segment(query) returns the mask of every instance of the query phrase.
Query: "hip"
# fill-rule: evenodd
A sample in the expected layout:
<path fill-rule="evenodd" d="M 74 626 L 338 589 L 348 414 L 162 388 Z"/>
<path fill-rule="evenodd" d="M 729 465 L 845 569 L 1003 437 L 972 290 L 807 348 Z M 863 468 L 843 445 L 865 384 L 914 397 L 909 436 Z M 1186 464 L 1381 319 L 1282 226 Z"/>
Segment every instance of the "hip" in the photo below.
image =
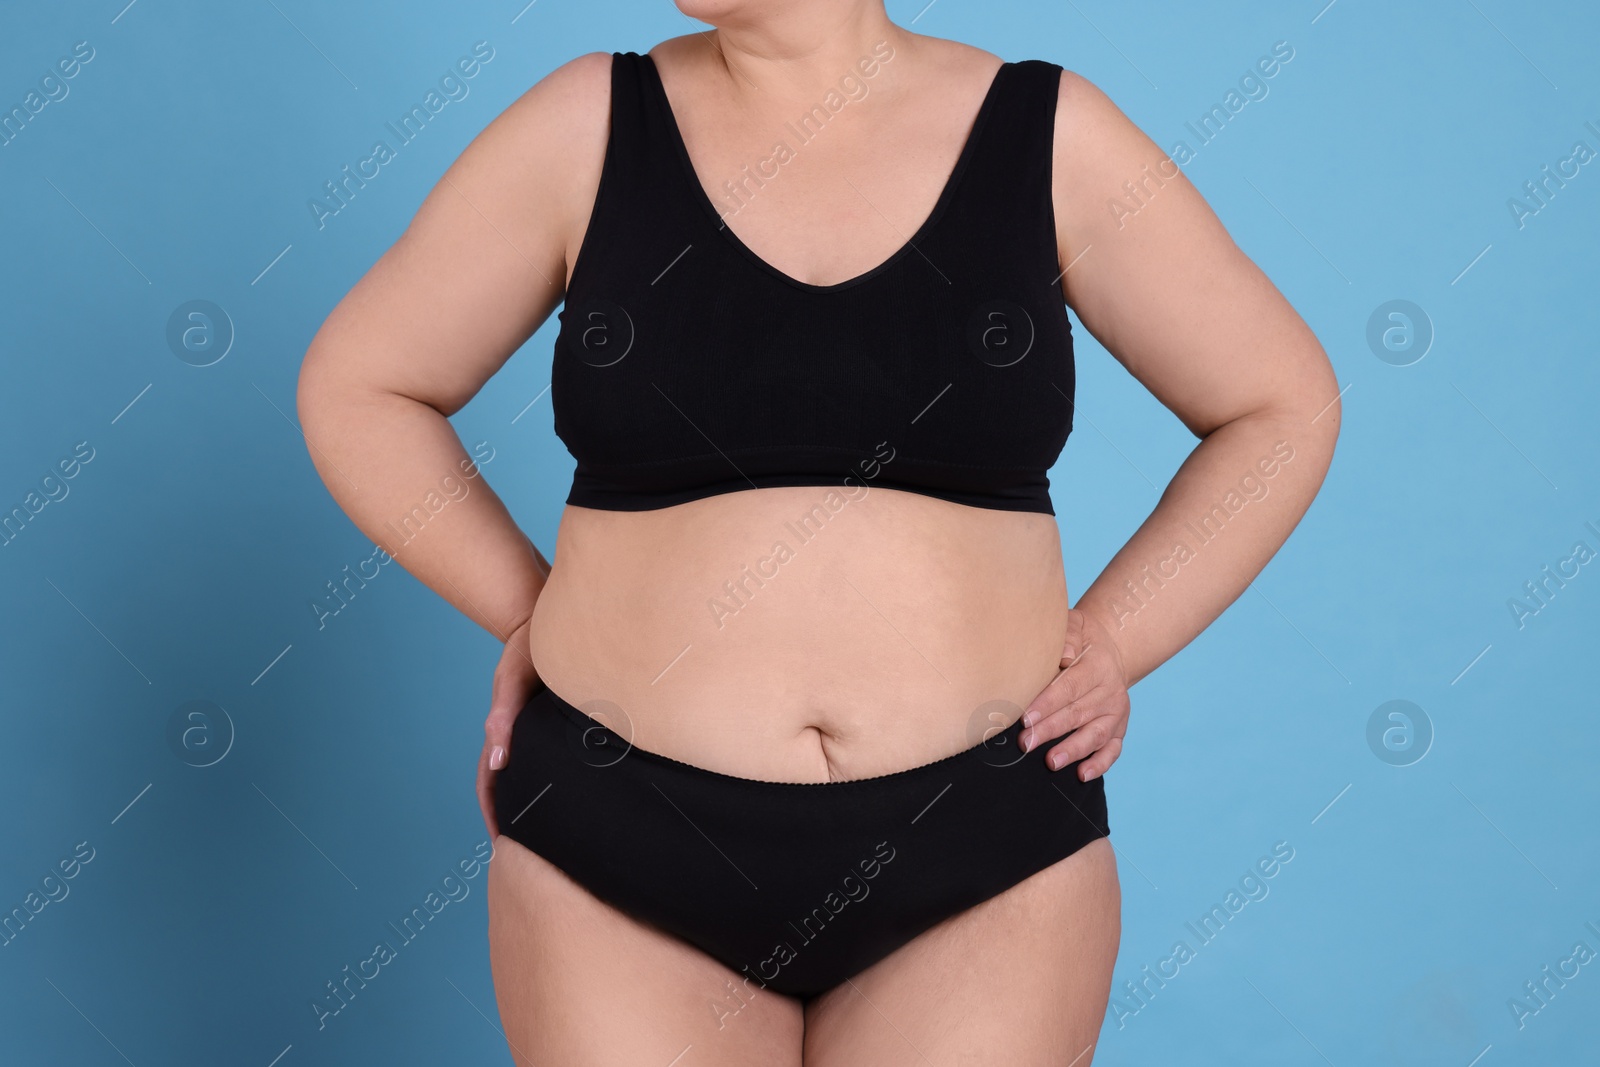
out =
<path fill-rule="evenodd" d="M 541 685 L 516 719 L 508 764 L 495 781 L 495 809 L 501 832 L 546 859 L 601 899 L 684 939 L 752 980 L 790 995 L 813 996 L 845 980 L 945 918 L 993 897 L 1110 833 L 1103 778 L 1080 782 L 1072 771 L 1052 772 L 1044 765 L 1042 749 L 1023 755 L 1015 744 L 1016 726 L 944 759 L 879 777 L 818 784 L 770 782 L 718 774 L 639 748 Z"/>

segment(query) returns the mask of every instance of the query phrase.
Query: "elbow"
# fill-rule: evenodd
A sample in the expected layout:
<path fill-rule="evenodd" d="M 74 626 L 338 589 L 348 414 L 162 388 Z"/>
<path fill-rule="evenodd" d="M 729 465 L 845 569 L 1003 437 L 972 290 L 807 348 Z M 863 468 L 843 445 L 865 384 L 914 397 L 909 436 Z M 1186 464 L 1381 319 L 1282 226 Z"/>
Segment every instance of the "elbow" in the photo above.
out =
<path fill-rule="evenodd" d="M 1334 369 L 1319 347 L 1313 371 L 1309 373 L 1275 405 L 1275 420 L 1298 452 L 1302 452 L 1319 470 L 1319 481 L 1331 465 L 1342 423 L 1342 394 Z"/>
<path fill-rule="evenodd" d="M 1305 405 L 1308 412 L 1305 419 L 1312 442 L 1320 442 L 1326 458 L 1330 463 L 1342 425 L 1342 392 L 1334 368 L 1319 344 L 1318 350 L 1317 373 L 1312 376 L 1314 384 L 1308 389 L 1309 403 Z"/>
<path fill-rule="evenodd" d="M 1307 361 L 1303 370 L 1288 378 L 1269 394 L 1259 399 L 1256 407 L 1228 421 L 1262 428 L 1273 437 L 1273 447 L 1278 450 L 1291 449 L 1296 461 L 1304 466 L 1318 468 L 1319 482 L 1330 466 L 1340 431 L 1342 406 L 1341 393 L 1334 370 L 1319 346 L 1314 360 Z"/>
<path fill-rule="evenodd" d="M 303 435 L 309 436 L 312 424 L 327 394 L 327 387 L 316 355 L 317 349 L 314 341 L 302 360 L 297 380 L 295 399 L 296 413 Z"/>
<path fill-rule="evenodd" d="M 332 413 L 342 407 L 348 407 L 348 397 L 333 369 L 335 361 L 326 347 L 314 339 L 302 360 L 297 381 L 295 399 L 296 412 L 304 442 L 314 461 L 316 457 L 316 442 L 324 438 Z"/>

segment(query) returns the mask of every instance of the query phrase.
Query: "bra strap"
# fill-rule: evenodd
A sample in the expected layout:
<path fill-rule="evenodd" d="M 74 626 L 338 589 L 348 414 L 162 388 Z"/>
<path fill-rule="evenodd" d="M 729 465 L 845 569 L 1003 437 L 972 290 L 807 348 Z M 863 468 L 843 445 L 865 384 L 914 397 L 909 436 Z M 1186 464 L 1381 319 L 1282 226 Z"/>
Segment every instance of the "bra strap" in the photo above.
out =
<path fill-rule="evenodd" d="M 1059 270 L 1052 193 L 1054 128 L 1062 65 L 1035 59 L 1013 62 L 987 119 L 960 191 L 962 225 L 992 241 L 1007 241 L 1017 253 L 1037 257 L 1046 282 Z"/>
<path fill-rule="evenodd" d="M 697 205 L 689 189 L 673 135 L 674 121 L 650 57 L 633 52 L 612 53 L 610 129 L 605 170 L 612 200 L 632 212 L 644 212 L 659 223 L 662 212 L 687 211 Z"/>

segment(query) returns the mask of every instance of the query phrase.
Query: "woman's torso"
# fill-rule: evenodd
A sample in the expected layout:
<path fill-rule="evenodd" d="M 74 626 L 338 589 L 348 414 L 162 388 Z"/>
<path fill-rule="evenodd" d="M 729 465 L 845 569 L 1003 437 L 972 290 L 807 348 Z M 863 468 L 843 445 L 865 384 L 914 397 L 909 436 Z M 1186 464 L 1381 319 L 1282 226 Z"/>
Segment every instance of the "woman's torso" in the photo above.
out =
<path fill-rule="evenodd" d="M 653 751 L 729 774 L 778 781 L 819 781 L 865 777 L 926 763 L 970 746 L 1011 721 L 1057 673 L 1068 602 L 1057 525 L 1051 513 L 974 506 L 872 483 L 870 474 L 894 469 L 895 434 L 887 431 L 880 459 L 843 497 L 826 485 L 747 488 L 649 510 L 620 511 L 569 505 L 561 519 L 553 565 L 530 626 L 530 655 L 544 682 L 557 694 Z M 901 65 L 940 63 L 941 82 L 883 81 L 843 114 L 725 219 L 749 251 L 789 277 L 824 288 L 921 251 L 907 245 L 941 197 L 998 61 L 965 46 L 914 38 L 917 50 L 899 46 Z M 759 118 L 740 116 L 719 95 L 703 54 L 681 38 L 654 51 L 689 153 L 700 176 L 740 173 L 741 165 L 763 156 L 786 110 L 780 105 Z M 1069 414 L 1072 384 L 1068 367 L 1062 395 Z"/>

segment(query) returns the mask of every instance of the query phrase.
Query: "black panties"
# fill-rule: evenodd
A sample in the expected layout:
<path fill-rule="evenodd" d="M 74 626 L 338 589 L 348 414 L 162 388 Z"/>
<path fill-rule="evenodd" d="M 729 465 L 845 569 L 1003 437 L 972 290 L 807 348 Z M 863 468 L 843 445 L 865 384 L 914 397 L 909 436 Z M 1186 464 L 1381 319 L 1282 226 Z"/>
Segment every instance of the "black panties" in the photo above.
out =
<path fill-rule="evenodd" d="M 776 783 L 725 775 L 640 749 L 540 685 L 515 721 L 508 762 L 494 781 L 498 830 L 552 863 L 599 898 L 694 945 L 759 987 L 808 998 L 836 986 L 947 917 L 992 897 L 1109 833 L 1103 779 L 1079 782 L 1075 764 L 1053 772 L 1043 762 L 1049 743 L 1024 756 L 1016 744 L 1020 722 L 957 755 L 911 769 L 867 779 L 817 783 Z"/>

